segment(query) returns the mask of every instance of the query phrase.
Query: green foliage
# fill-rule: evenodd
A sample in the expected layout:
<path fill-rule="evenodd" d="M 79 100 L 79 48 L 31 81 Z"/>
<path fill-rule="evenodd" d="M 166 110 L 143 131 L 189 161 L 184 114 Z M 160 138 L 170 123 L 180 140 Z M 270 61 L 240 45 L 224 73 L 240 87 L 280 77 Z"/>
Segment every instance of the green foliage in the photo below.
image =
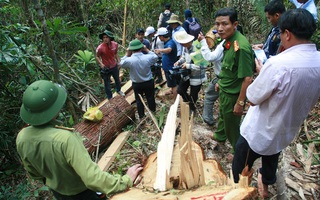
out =
<path fill-rule="evenodd" d="M 80 33 L 84 33 L 88 31 L 87 27 L 82 26 L 78 23 L 70 22 L 65 23 L 62 18 L 58 17 L 53 19 L 52 22 L 49 20 L 46 21 L 48 27 L 50 31 L 50 34 L 51 36 L 63 34 L 61 35 L 70 35 Z M 40 25 L 40 23 L 38 20 L 38 24 Z"/>
<path fill-rule="evenodd" d="M 18 185 L 13 186 L 9 184 L 5 183 L 0 187 L 0 199 L 12 200 L 21 199 L 39 199 L 39 197 L 41 197 L 40 193 L 46 192 L 46 196 L 49 196 L 48 191 L 49 193 L 49 189 L 47 186 L 43 186 L 37 187 L 29 182 L 28 179 L 22 179 L 22 181 L 18 183 L 16 184 Z"/>
<path fill-rule="evenodd" d="M 317 28 L 311 39 L 311 41 L 315 43 L 317 47 L 318 51 L 320 48 L 320 22 L 317 23 Z"/>
<path fill-rule="evenodd" d="M 78 55 L 75 54 L 74 56 L 79 60 L 79 63 L 83 63 L 82 64 L 84 68 L 88 65 L 91 64 L 96 64 L 95 59 L 93 53 L 87 50 L 81 51 L 83 50 L 79 50 L 77 51 Z"/>
<path fill-rule="evenodd" d="M 165 107 L 161 107 L 161 109 L 158 115 L 158 124 L 159 128 L 162 128 L 164 125 L 164 121 L 166 116 L 167 110 L 168 109 L 164 106 Z"/>

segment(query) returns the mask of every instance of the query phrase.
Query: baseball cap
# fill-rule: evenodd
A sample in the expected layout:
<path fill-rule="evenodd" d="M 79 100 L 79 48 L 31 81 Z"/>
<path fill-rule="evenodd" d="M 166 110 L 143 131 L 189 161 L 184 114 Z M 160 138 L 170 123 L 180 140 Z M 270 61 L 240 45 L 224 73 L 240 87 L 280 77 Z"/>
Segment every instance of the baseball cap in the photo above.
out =
<path fill-rule="evenodd" d="M 148 27 L 147 28 L 145 34 L 145 36 L 149 36 L 151 34 L 155 32 L 155 31 L 154 27 L 150 26 Z"/>
<path fill-rule="evenodd" d="M 137 34 L 141 33 L 145 33 L 144 29 L 140 28 L 137 28 L 136 31 Z"/>
<path fill-rule="evenodd" d="M 166 28 L 162 27 L 158 29 L 157 34 L 154 35 L 159 36 L 167 35 L 168 34 L 168 30 Z"/>

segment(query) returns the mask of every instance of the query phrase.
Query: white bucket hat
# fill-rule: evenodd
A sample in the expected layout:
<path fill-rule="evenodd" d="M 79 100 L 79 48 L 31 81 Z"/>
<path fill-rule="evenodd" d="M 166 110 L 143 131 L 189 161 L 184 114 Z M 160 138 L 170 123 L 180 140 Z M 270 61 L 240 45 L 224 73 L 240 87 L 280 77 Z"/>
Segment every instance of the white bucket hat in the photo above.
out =
<path fill-rule="evenodd" d="M 160 36 L 167 35 L 168 34 L 168 30 L 166 28 L 162 27 L 161 28 L 160 27 L 155 35 L 156 36 Z"/>
<path fill-rule="evenodd" d="M 190 35 L 185 31 L 179 31 L 177 32 L 173 35 L 173 36 L 175 40 L 179 43 L 184 44 L 188 43 L 194 40 L 194 36 Z"/>
<path fill-rule="evenodd" d="M 146 37 L 155 32 L 155 31 L 154 27 L 150 26 L 148 27 L 147 28 L 145 34 Z"/>

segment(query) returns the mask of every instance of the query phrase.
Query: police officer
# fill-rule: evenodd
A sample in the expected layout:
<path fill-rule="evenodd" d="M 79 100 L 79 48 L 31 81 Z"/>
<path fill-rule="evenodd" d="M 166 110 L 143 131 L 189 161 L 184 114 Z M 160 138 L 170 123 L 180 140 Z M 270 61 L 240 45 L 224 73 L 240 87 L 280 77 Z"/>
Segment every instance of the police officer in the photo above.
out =
<path fill-rule="evenodd" d="M 225 48 L 222 63 L 222 67 L 219 76 L 218 87 L 219 85 L 220 113 L 217 130 L 213 135 L 213 139 L 223 142 L 228 139 L 232 146 L 234 151 L 236 143 L 240 134 L 240 123 L 244 108 L 246 96 L 246 90 L 252 79 L 254 63 L 254 56 L 253 51 L 249 42 L 237 29 L 238 22 L 237 19 L 237 12 L 232 8 L 223 8 L 218 11 L 215 16 L 215 24 L 219 34 L 222 39 L 225 39 L 224 48 Z M 232 155 L 227 156 L 232 159 Z"/>
<path fill-rule="evenodd" d="M 138 164 L 128 169 L 127 174 L 123 176 L 119 175 L 112 175 L 101 170 L 97 164 L 91 160 L 90 156 L 83 144 L 81 136 L 77 133 L 62 129 L 55 128 L 55 120 L 64 104 L 67 97 L 66 91 L 62 86 L 46 80 L 40 80 L 31 84 L 26 90 L 23 95 L 22 104 L 20 111 L 20 115 L 23 121 L 30 125 L 21 130 L 17 136 L 16 143 L 18 153 L 26 170 L 32 179 L 40 180 L 49 187 L 56 199 L 87 200 L 99 199 L 95 192 L 101 192 L 105 194 L 122 191 L 132 186 L 134 180 L 142 169 L 141 165 Z"/>

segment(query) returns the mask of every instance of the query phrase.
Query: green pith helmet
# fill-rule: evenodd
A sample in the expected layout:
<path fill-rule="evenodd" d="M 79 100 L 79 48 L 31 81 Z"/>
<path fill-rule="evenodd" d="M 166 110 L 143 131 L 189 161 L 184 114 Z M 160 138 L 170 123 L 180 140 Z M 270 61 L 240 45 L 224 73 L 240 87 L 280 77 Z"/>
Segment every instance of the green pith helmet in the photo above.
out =
<path fill-rule="evenodd" d="M 140 40 L 136 39 L 132 40 L 129 44 L 129 50 L 136 50 L 140 49 L 144 46 L 141 42 Z"/>
<path fill-rule="evenodd" d="M 35 126 L 45 124 L 49 122 L 56 116 L 57 116 L 66 101 L 67 95 L 65 88 L 58 84 L 56 84 L 50 81 L 44 80 L 40 80 L 31 84 L 25 91 L 23 95 L 22 104 L 20 111 L 20 115 L 23 121 L 31 125 Z"/>
<path fill-rule="evenodd" d="M 99 34 L 99 38 L 102 40 L 103 39 L 103 35 L 107 35 L 109 38 L 114 39 L 114 37 L 113 33 L 107 30 L 106 29 L 103 33 Z"/>

